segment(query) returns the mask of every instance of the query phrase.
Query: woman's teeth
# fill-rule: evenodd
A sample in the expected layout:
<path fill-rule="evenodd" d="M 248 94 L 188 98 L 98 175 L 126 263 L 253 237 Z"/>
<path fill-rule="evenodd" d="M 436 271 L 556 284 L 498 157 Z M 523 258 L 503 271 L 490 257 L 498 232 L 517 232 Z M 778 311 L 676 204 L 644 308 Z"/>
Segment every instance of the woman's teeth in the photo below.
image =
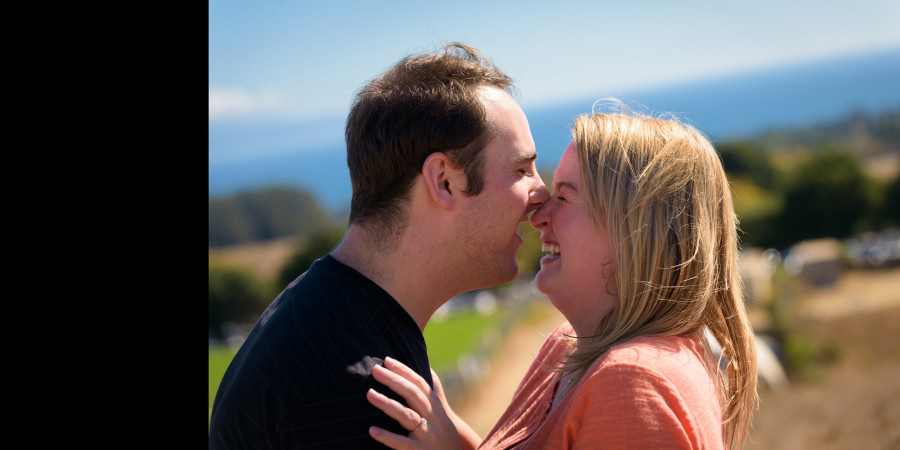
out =
<path fill-rule="evenodd" d="M 545 242 L 546 243 L 542 243 L 542 251 L 544 252 L 548 252 L 552 254 L 559 254 L 560 250 L 559 246 L 560 245 L 547 243 Z"/>

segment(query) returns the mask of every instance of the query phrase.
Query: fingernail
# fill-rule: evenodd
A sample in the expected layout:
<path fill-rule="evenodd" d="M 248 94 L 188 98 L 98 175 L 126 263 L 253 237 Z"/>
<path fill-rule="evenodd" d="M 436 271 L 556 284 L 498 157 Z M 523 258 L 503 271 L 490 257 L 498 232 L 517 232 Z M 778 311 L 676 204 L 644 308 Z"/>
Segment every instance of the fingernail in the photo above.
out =
<path fill-rule="evenodd" d="M 391 363 L 392 364 L 396 361 L 392 358 L 388 356 L 384 359 L 385 364 Z"/>

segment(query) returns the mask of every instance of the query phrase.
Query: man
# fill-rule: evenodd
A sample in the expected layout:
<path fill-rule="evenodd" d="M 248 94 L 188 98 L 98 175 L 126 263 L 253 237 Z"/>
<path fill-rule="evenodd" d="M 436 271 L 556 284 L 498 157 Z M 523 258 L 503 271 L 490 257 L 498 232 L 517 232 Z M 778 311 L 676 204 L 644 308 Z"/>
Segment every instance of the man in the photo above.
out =
<path fill-rule="evenodd" d="M 380 387 L 370 373 L 387 356 L 403 361 L 427 380 L 432 381 L 422 330 L 435 311 L 456 294 L 513 280 L 519 270 L 514 256 L 523 239 L 517 234 L 518 224 L 550 196 L 535 167 L 535 147 L 525 115 L 510 95 L 513 81 L 476 50 L 462 44 L 450 44 L 440 53 L 408 56 L 362 88 L 356 96 L 346 123 L 347 156 L 353 190 L 348 231 L 336 249 L 316 262 L 285 289 L 264 312 L 226 372 L 214 401 L 209 434 L 209 448 L 278 448 L 299 447 L 384 448 L 367 433 L 372 424 L 399 433 L 410 432 L 366 401 L 367 390 Z"/>

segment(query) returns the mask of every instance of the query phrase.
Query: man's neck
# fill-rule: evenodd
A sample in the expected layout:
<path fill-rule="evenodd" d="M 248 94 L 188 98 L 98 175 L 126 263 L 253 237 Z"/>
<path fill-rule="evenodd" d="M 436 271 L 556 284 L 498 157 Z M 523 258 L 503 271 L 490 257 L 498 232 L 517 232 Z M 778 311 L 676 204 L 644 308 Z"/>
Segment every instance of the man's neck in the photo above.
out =
<path fill-rule="evenodd" d="M 379 249 L 374 238 L 359 226 L 351 225 L 343 241 L 331 254 L 334 258 L 357 271 L 378 285 L 394 298 L 410 315 L 423 332 L 428 321 L 436 310 L 448 300 L 463 291 L 453 287 L 443 272 L 440 257 L 442 251 L 419 243 L 411 243 L 409 239 L 401 238 L 398 245 L 390 249 Z"/>

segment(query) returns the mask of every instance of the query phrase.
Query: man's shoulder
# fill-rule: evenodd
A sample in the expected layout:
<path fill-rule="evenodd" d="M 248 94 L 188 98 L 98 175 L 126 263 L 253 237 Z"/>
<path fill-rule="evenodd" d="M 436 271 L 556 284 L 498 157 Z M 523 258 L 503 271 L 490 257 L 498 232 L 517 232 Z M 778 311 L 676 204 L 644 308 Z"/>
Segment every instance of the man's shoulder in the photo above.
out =
<path fill-rule="evenodd" d="M 302 301 L 308 303 L 310 307 L 321 306 L 335 307 L 342 304 L 347 304 L 352 307 L 363 306 L 372 299 L 376 299 L 389 295 L 376 284 L 361 274 L 330 256 L 326 256 L 316 261 L 304 272 L 287 285 L 279 296 L 292 298 L 292 301 Z M 329 301 L 321 304 L 321 299 Z"/>

